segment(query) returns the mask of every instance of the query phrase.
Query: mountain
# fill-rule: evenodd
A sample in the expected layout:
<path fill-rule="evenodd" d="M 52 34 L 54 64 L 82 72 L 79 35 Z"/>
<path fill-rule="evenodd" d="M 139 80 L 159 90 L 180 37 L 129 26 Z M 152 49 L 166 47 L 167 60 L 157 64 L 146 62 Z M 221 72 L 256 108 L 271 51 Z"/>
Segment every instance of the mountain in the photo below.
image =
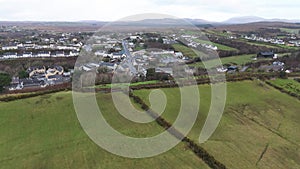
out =
<path fill-rule="evenodd" d="M 223 23 L 230 24 L 241 24 L 250 23 L 257 22 L 261 22 L 265 21 L 265 19 L 260 17 L 252 16 L 246 16 L 242 17 L 237 17 L 231 18 L 223 22 Z"/>
<path fill-rule="evenodd" d="M 242 17 L 237 17 L 231 18 L 227 20 L 222 22 L 224 24 L 242 24 L 258 22 L 278 22 L 295 23 L 300 23 L 300 20 L 296 20 L 280 19 L 275 18 L 273 19 L 266 19 L 261 17 L 253 16 L 244 16 Z"/>
<path fill-rule="evenodd" d="M 218 22 L 209 21 L 202 19 L 195 19 L 185 18 L 183 19 L 193 24 L 213 24 Z"/>

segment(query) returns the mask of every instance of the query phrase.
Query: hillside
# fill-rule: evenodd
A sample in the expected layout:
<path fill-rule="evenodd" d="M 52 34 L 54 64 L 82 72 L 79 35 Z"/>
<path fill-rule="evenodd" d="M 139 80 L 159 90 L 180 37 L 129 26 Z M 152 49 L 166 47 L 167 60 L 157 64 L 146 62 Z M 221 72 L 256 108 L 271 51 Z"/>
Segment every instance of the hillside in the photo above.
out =
<path fill-rule="evenodd" d="M 207 142 L 202 145 L 208 152 L 227 167 L 235 169 L 246 168 L 252 169 L 257 168 L 293 168 L 295 169 L 300 167 L 300 158 L 299 147 L 300 137 L 297 133 L 300 129 L 300 116 L 299 111 L 300 105 L 297 99 L 281 92 L 268 85 L 263 82 L 257 81 L 247 81 L 243 82 L 228 83 L 227 98 L 226 108 L 219 126 L 211 138 Z M 199 88 L 201 97 L 200 100 L 200 114 L 198 115 L 197 122 L 188 136 L 197 143 L 203 125 L 207 116 L 210 104 L 210 85 L 201 85 Z M 172 122 L 176 119 L 180 105 L 180 96 L 177 89 L 163 89 L 168 99 L 168 104 L 162 116 L 165 120 Z M 140 90 L 134 92 L 149 104 L 147 95 L 152 91 L 146 90 Z"/>
<path fill-rule="evenodd" d="M 0 114 L 0 169 L 14 168 L 33 169 L 31 168 L 56 169 L 76 168 L 81 169 L 105 168 L 109 169 L 122 168 L 143 168 L 147 169 L 158 168 L 172 169 L 191 168 L 208 168 L 206 164 L 189 150 L 182 143 L 170 151 L 161 155 L 152 158 L 140 159 L 129 159 L 120 157 L 112 154 L 100 148 L 90 140 L 88 136 L 83 131 L 76 117 L 72 101 L 71 92 L 62 92 L 48 95 L 47 95 L 5 103 L 1 101 L 0 106 L 1 111 Z M 113 107 L 110 94 L 98 94 L 98 99 L 99 103 L 105 102 L 107 104 L 102 104 L 101 109 L 108 122 L 115 128 L 122 133 L 136 137 L 152 135 L 159 133 L 164 130 L 155 123 L 150 123 L 142 126 L 131 123 L 123 118 L 116 111 Z"/>

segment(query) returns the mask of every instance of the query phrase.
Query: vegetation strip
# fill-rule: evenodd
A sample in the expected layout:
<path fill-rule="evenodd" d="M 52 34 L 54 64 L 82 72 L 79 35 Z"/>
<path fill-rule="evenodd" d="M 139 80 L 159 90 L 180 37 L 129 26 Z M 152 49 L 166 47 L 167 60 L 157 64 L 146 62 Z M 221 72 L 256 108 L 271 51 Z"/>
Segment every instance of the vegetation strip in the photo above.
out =
<path fill-rule="evenodd" d="M 267 144 L 260 156 L 257 162 L 256 161 L 256 166 L 257 166 L 259 162 L 260 162 L 264 155 L 267 151 L 269 146 L 269 144 Z"/>
<path fill-rule="evenodd" d="M 0 97 L 0 102 L 8 102 L 23 99 L 39 96 L 54 93 L 58 93 L 56 92 L 71 90 L 71 87 L 68 83 L 66 87 L 65 85 L 59 87 L 51 88 L 43 91 L 39 91 L 27 93 L 23 93 L 9 94 L 8 96 Z"/>
<path fill-rule="evenodd" d="M 275 84 L 276 83 L 272 83 L 271 81 L 266 81 L 266 85 L 267 84 L 280 91 L 280 92 L 285 93 L 289 95 L 298 99 L 299 101 L 300 99 L 300 94 L 295 93 L 291 91 L 286 90 L 285 88 Z"/>
<path fill-rule="evenodd" d="M 200 158 L 210 167 L 213 169 L 226 169 L 226 166 L 220 162 L 218 161 L 203 148 L 198 145 L 193 141 L 187 137 L 183 137 L 185 136 L 177 130 L 168 122 L 163 118 L 156 113 L 149 109 L 149 106 L 139 97 L 130 92 L 129 95 L 137 104 L 141 105 L 141 108 L 147 112 L 151 117 L 155 118 L 155 121 L 161 126 L 166 129 L 168 129 L 169 133 L 171 134 L 176 138 L 180 139 L 181 138 L 185 138 L 181 141 L 183 142 Z"/>

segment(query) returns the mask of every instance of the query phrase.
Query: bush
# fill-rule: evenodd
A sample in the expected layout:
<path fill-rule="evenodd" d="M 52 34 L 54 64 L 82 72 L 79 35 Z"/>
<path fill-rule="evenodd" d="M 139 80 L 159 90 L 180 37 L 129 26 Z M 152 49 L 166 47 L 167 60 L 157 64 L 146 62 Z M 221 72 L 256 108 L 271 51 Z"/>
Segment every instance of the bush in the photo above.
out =
<path fill-rule="evenodd" d="M 11 81 L 11 78 L 9 74 L 5 73 L 0 73 L 0 92 L 2 92 L 3 91 L 5 86 L 9 85 Z"/>

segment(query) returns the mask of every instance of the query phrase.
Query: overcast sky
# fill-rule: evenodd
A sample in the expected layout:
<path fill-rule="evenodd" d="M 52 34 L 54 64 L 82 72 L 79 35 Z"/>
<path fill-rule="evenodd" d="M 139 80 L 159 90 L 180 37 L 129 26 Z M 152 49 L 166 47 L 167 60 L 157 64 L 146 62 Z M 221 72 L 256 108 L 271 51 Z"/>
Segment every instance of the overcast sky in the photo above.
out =
<path fill-rule="evenodd" d="M 257 16 L 270 19 L 274 18 L 289 19 L 300 19 L 300 0 L 0 0 L 0 20 L 5 21 L 74 21 L 89 20 L 110 21 L 114 21 L 130 15 L 146 13 L 159 13 L 171 15 L 181 18 L 205 19 L 212 21 L 223 21 L 232 17 L 245 16 Z"/>

